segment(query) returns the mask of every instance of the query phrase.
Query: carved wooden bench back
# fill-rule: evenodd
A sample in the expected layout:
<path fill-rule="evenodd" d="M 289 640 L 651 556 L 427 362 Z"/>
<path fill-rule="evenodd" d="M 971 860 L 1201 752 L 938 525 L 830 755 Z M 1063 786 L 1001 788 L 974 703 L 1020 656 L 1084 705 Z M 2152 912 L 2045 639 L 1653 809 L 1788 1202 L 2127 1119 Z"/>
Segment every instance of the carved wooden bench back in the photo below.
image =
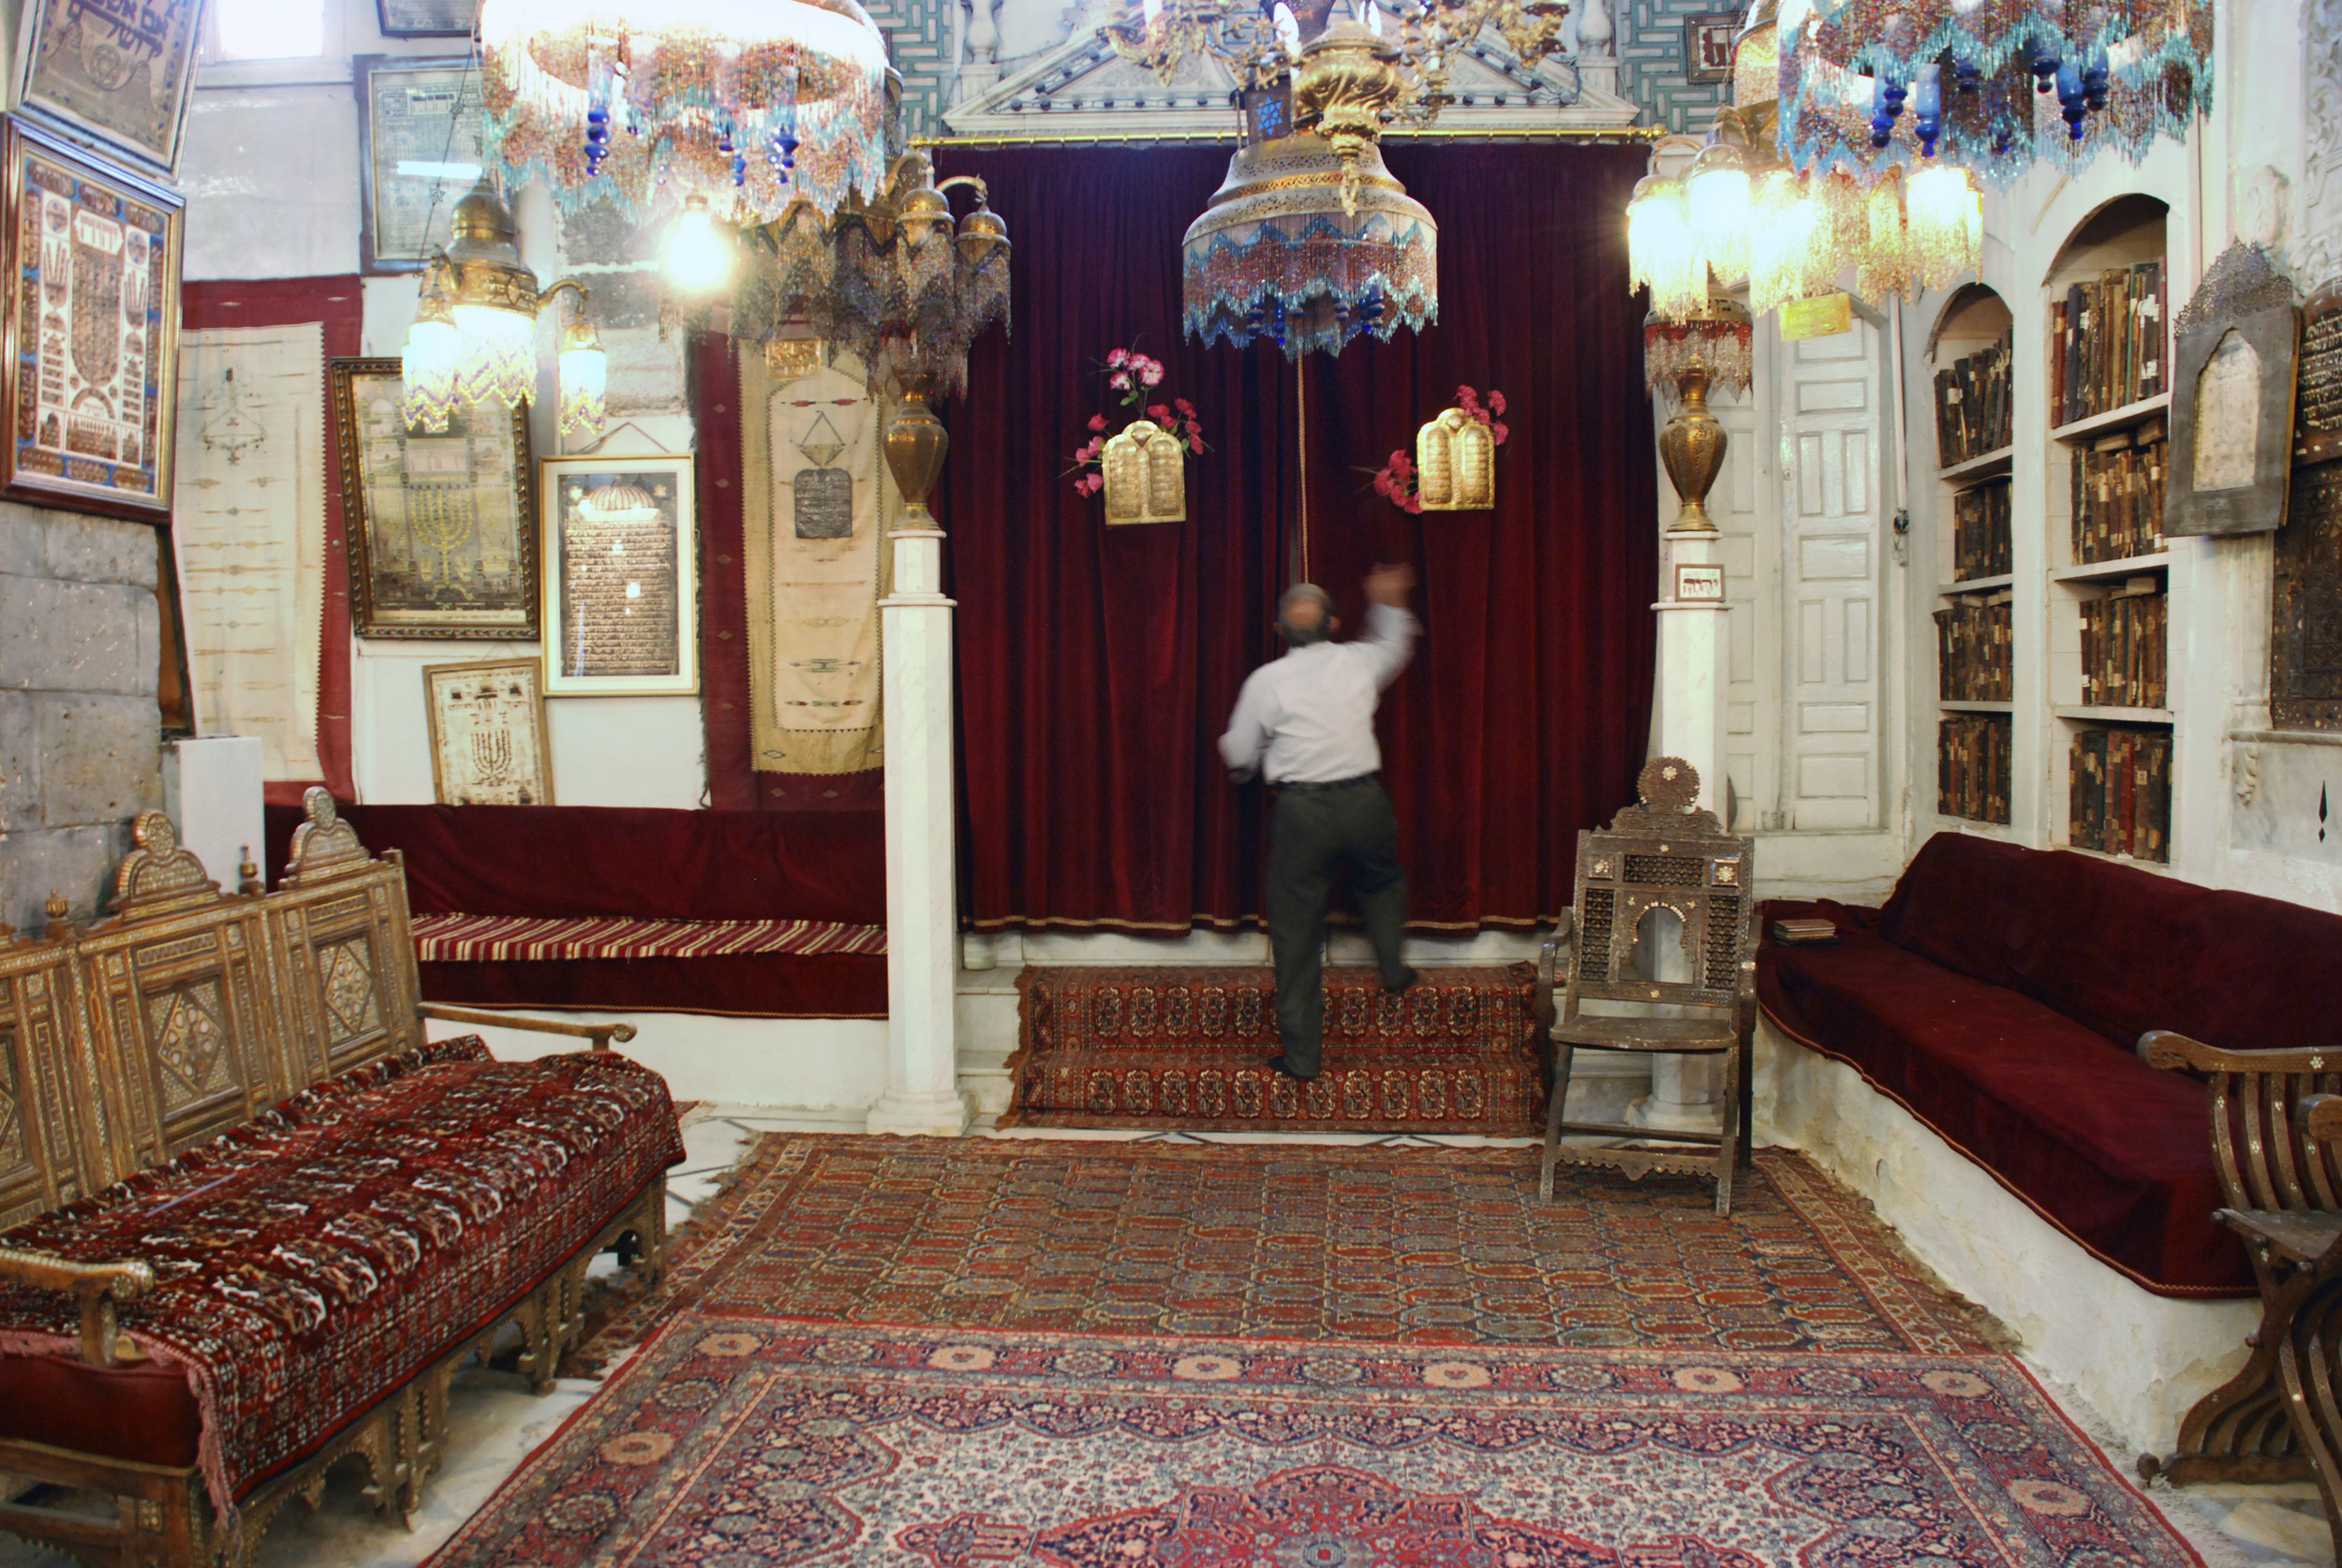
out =
<path fill-rule="evenodd" d="M 159 811 L 141 814 L 133 828 L 138 846 L 116 872 L 109 918 L 84 932 L 0 947 L 0 1229 L 185 1152 L 317 1081 L 424 1042 L 403 873 L 396 858 L 376 860 L 334 817 L 330 797 L 315 790 L 283 888 L 260 896 L 222 895 Z"/>

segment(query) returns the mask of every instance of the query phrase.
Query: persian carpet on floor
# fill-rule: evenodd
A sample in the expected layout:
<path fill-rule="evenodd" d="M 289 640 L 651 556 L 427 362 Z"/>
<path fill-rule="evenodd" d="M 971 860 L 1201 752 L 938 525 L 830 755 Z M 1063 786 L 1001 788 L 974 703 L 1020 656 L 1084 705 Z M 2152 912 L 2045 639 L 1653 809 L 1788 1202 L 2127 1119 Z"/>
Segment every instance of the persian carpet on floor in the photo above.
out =
<path fill-rule="evenodd" d="M 1047 1564 L 1057 1568 L 1848 1568 L 1924 1563 L 1948 1568 L 2166 1568 L 2202 1561 L 2093 1450 L 2009 1357 L 1890 1352 L 1742 1353 L 1699 1346 L 1603 1350 L 1218 1340 L 817 1324 L 678 1314 L 431 1560 L 436 1568 L 752 1568 L 787 1563 Z"/>
<path fill-rule="evenodd" d="M 1716 1218 L 1706 1184 L 1564 1167 L 1553 1204 L 1538 1202 L 1534 1148 L 1174 1144 L 1045 1139 L 938 1139 L 774 1133 L 760 1143 L 729 1190 L 704 1203 L 674 1242 L 667 1283 L 647 1298 L 619 1302 L 593 1354 L 634 1343 L 674 1308 L 850 1322 L 1022 1330 L 1602 1346 L 1675 1345 L 1774 1351 L 1888 1350 L 1955 1353 L 1991 1348 L 1998 1332 L 1974 1309 L 1945 1295 L 1910 1264 L 1867 1206 L 1792 1151 L 1760 1150 L 1728 1219 Z"/>
<path fill-rule="evenodd" d="M 1325 1056 L 1322 1075 L 1304 1086 L 1266 1066 L 1279 1049 L 1272 970 L 1257 967 L 1029 967 L 1020 973 L 1020 1044 L 1010 1059 L 1014 1098 L 1000 1126 L 1240 1131 L 1416 1132 L 1518 1136 L 1540 1131 L 1547 1075 L 1529 1010 L 1533 967 L 1427 969 L 1404 995 L 1386 994 L 1371 968 L 1328 967 L 1325 971 Z"/>

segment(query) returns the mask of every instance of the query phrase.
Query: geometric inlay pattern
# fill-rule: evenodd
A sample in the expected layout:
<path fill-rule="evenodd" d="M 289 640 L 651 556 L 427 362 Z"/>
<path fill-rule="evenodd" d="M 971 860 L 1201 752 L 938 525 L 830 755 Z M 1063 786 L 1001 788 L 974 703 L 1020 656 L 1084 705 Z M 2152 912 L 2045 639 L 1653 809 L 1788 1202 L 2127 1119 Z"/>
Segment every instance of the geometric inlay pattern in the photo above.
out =
<path fill-rule="evenodd" d="M 333 1027 L 332 1043 L 336 1043 L 378 1030 L 381 1024 L 374 988 L 367 938 L 356 936 L 325 949 L 320 957 L 320 985 Z"/>
<path fill-rule="evenodd" d="M 15 1088 L 13 1060 L 14 1039 L 12 1031 L 0 1031 L 0 1172 L 23 1162 L 25 1144 L 22 1129 L 22 1113 Z"/>
<path fill-rule="evenodd" d="M 236 1086 L 234 1077 L 227 1069 L 228 1039 L 217 982 L 205 980 L 146 998 L 149 1028 L 157 1059 L 166 1071 L 165 1092 L 167 1112 L 173 1112 Z"/>

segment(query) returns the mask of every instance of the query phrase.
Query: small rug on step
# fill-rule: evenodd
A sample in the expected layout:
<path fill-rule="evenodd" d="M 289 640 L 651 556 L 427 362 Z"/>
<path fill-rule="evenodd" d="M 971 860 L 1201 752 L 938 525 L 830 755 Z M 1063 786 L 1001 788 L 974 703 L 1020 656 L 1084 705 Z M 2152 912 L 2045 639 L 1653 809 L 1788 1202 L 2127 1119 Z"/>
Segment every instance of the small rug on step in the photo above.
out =
<path fill-rule="evenodd" d="M 1534 970 L 1524 963 L 1500 967 L 1426 969 L 1408 993 L 1390 995 L 1371 968 L 1327 968 L 1324 1063 L 1319 1078 L 1302 1085 L 1267 1067 L 1279 1049 L 1272 970 L 1257 967 L 1032 967 L 1020 973 L 1020 1044 L 1010 1059 L 1014 1097 L 1001 1127 L 1477 1133 L 1517 1137 L 1540 1131 L 1547 1075 L 1529 1007 Z"/>
<path fill-rule="evenodd" d="M 1712 1183 L 1564 1167 L 1553 1203 L 1537 1199 L 1535 1149 L 1177 1144 L 1004 1138 L 940 1139 L 792 1133 L 767 1135 L 726 1191 L 704 1203 L 674 1243 L 667 1284 L 619 1306 L 594 1354 L 639 1342 L 669 1309 L 685 1309 L 856 1322 L 1060 1332 L 1771 1350 L 1970 1352 L 2007 1342 L 1984 1314 L 1929 1281 L 1864 1204 L 1793 1151 L 1762 1149 L 1727 1220 L 1713 1214 Z"/>
<path fill-rule="evenodd" d="M 1696 1348 L 1594 1351 L 1176 1339 L 849 1325 L 684 1313 L 671 1322 L 431 1560 L 435 1568 L 740 1568 L 816 1561 L 1124 1568 L 1190 1564 L 1379 1565 L 1397 1568 L 1768 1568 L 1779 1564 L 1929 1564 L 1943 1568 L 2165 1568 L 2202 1561 L 2006 1356 L 1842 1353 L 1785 1356 Z"/>

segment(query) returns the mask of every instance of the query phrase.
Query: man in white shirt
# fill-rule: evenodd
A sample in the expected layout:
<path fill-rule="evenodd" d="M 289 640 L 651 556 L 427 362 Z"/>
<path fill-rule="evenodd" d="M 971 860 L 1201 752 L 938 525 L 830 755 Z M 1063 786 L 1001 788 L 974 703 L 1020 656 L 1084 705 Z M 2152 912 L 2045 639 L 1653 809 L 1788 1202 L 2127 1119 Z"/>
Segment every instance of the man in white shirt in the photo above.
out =
<path fill-rule="evenodd" d="M 1280 599 L 1277 624 L 1289 651 L 1248 676 L 1220 745 L 1233 777 L 1240 784 L 1259 773 L 1276 791 L 1265 910 L 1275 961 L 1279 1027 L 1283 1051 L 1268 1064 L 1290 1077 L 1309 1082 L 1320 1072 L 1323 1024 L 1322 956 L 1327 899 L 1334 867 L 1346 860 L 1386 989 L 1401 992 L 1416 979 L 1400 952 L 1406 907 L 1405 878 L 1398 857 L 1398 827 L 1390 798 L 1379 780 L 1380 754 L 1372 724 L 1380 694 L 1404 668 L 1419 628 L 1404 601 L 1416 580 L 1412 567 L 1379 565 L 1364 583 L 1370 606 L 1363 636 L 1341 643 L 1329 640 L 1340 626 L 1329 597 L 1314 584 L 1297 584 Z"/>

